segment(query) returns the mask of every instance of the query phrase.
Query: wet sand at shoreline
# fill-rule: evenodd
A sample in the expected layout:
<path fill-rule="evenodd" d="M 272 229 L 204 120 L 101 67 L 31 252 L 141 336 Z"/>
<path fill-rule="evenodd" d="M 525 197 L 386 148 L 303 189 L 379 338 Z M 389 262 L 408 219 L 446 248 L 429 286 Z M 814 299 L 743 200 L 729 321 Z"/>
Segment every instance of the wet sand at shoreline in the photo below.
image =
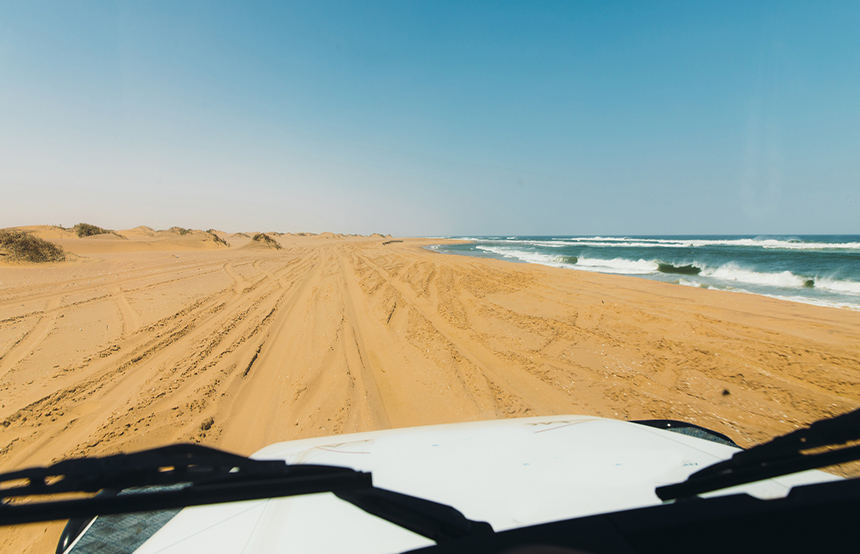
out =
<path fill-rule="evenodd" d="M 606 275 L 436 253 L 422 248 L 439 240 L 367 237 L 271 235 L 283 248 L 276 250 L 250 241 L 250 236 L 220 234 L 230 248 L 198 233 L 183 235 L 138 230 L 81 239 L 42 229 L 42 233 L 79 257 L 71 261 L 38 265 L 0 265 L 0 470 L 47 464 L 75 455 L 96 455 L 147 448 L 180 441 L 194 441 L 246 455 L 277 441 L 388 428 L 477 420 L 561 414 L 583 414 L 622 419 L 681 419 L 723 432 L 745 448 L 818 419 L 860 407 L 860 313 L 750 295 L 690 288 L 630 277 Z M 10 551 L 52 552 L 62 523 L 0 530 L 0 544 Z"/>

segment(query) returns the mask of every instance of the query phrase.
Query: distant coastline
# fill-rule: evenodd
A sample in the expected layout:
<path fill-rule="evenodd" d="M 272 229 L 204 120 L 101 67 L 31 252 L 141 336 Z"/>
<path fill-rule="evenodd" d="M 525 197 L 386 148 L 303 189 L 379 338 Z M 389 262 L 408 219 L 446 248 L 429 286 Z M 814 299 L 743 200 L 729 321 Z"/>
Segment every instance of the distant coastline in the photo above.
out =
<path fill-rule="evenodd" d="M 440 252 L 538 264 L 575 270 L 628 275 L 688 286 L 757 294 L 791 301 L 860 311 L 860 235 L 676 236 L 508 236 L 448 237 L 469 242 L 458 244 L 439 245 L 431 247 Z"/>

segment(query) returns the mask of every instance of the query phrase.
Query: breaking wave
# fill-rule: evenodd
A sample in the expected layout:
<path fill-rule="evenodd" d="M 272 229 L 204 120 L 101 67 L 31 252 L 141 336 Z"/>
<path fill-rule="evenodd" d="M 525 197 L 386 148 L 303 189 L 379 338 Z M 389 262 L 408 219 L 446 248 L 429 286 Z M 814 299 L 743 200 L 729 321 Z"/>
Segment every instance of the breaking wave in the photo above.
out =
<path fill-rule="evenodd" d="M 787 271 L 775 273 L 758 272 L 742 268 L 733 262 L 713 269 L 707 268 L 702 271 L 700 275 L 729 282 L 735 282 L 765 286 L 785 288 L 792 288 L 809 287 L 814 285 L 814 279 L 810 277 L 799 276 Z"/>
<path fill-rule="evenodd" d="M 635 260 L 631 260 L 622 258 L 604 259 L 579 257 L 577 263 L 575 264 L 577 269 L 600 272 L 624 274 L 639 275 L 654 273 L 658 270 L 658 264 L 654 261 L 648 261 L 643 259 Z"/>
<path fill-rule="evenodd" d="M 766 249 L 805 250 L 860 250 L 860 242 L 851 241 L 847 242 L 832 242 L 782 238 L 777 239 L 763 237 L 757 238 L 713 239 L 612 237 L 596 236 L 592 237 L 563 237 L 555 238 L 550 241 L 530 241 L 526 239 L 516 239 L 520 242 L 551 246 L 562 245 L 575 245 L 595 247 L 641 247 L 692 248 L 712 246 L 739 247 L 754 247 Z"/>
<path fill-rule="evenodd" d="M 782 288 L 818 288 L 834 292 L 860 295 L 860 282 L 800 275 L 788 271 L 776 272 L 762 272 L 744 268 L 735 263 L 730 263 L 714 268 L 694 263 L 683 264 L 654 260 L 617 258 L 607 259 L 573 256 L 559 256 L 501 246 L 493 246 L 479 245 L 477 249 L 488 252 L 507 258 L 529 263 L 535 263 L 557 267 L 565 267 L 588 271 L 635 275 L 643 275 L 656 273 L 706 277 L 715 280 L 731 283 L 739 283 Z"/>
<path fill-rule="evenodd" d="M 679 265 L 675 265 L 663 262 L 658 262 L 658 271 L 662 273 L 671 274 L 694 275 L 699 275 L 703 269 L 693 264 Z"/>
<path fill-rule="evenodd" d="M 575 256 L 573 262 L 564 261 L 564 257 L 554 256 L 537 252 L 515 249 L 516 248 L 479 245 L 476 249 L 495 254 L 504 258 L 513 259 L 523 262 L 554 266 L 555 267 L 568 267 L 576 263 Z"/>
<path fill-rule="evenodd" d="M 473 243 L 442 246 L 441 251 L 487 256 L 520 262 L 585 271 L 636 276 L 689 286 L 730 290 L 831 306 L 860 308 L 860 235 L 780 236 L 741 237 L 737 236 L 715 236 L 611 237 L 598 235 L 586 237 L 515 236 L 467 237 Z"/>
<path fill-rule="evenodd" d="M 840 280 L 829 278 L 819 278 L 815 280 L 815 287 L 818 288 L 834 292 L 845 294 L 860 295 L 860 282 L 854 281 Z"/>

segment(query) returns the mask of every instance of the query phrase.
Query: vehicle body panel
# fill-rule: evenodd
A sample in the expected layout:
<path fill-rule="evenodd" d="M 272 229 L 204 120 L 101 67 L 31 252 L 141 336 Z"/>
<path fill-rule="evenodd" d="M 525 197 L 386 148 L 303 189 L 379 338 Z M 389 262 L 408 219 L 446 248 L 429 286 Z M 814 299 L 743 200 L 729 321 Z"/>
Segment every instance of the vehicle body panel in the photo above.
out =
<path fill-rule="evenodd" d="M 685 480 L 689 474 L 733 455 L 738 449 L 702 439 L 622 421 L 583 416 L 552 416 L 407 428 L 285 442 L 267 446 L 252 456 L 257 459 L 282 459 L 291 464 L 311 463 L 344 466 L 373 473 L 374 486 L 451 505 L 470 519 L 489 522 L 497 532 L 552 521 L 662 504 L 654 492 L 655 487 Z M 431 541 L 367 513 L 329 493 L 186 508 L 159 530 L 136 552 L 140 554 L 189 552 L 238 553 L 284 551 L 307 552 L 395 552 L 433 545 Z M 709 494 L 716 495 L 742 491 L 760 498 L 783 498 L 794 485 L 839 479 L 823 472 L 810 471 Z"/>

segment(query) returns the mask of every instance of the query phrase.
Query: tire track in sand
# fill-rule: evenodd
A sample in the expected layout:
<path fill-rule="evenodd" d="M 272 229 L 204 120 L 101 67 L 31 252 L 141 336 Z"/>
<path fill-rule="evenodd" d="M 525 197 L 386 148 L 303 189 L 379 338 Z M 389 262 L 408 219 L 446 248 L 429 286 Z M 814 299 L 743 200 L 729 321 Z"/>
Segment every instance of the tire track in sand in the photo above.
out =
<path fill-rule="evenodd" d="M 12 371 L 17 364 L 33 352 L 40 342 L 46 338 L 53 328 L 57 318 L 57 314 L 54 310 L 60 305 L 61 296 L 56 296 L 48 300 L 44 312 L 45 314 L 41 316 L 37 324 L 16 344 L 0 359 L 0 380 L 9 372 Z"/>
<path fill-rule="evenodd" d="M 225 417 L 220 405 L 232 383 L 240 380 L 242 372 L 237 363 L 258 342 L 250 340 L 270 326 L 283 275 L 297 269 L 291 265 L 266 276 L 237 293 L 233 286 L 225 290 L 226 297 L 209 299 L 186 309 L 166 321 L 146 328 L 148 332 L 155 331 L 160 340 L 121 358 L 117 369 L 107 369 L 84 390 L 70 390 L 75 397 L 99 404 L 100 417 L 87 414 L 62 430 L 65 440 L 74 441 L 79 454 L 99 451 L 90 449 L 102 443 L 140 447 L 157 446 L 138 437 L 149 435 L 170 436 L 179 441 L 199 440 L 204 436 L 218 437 L 221 426 L 232 421 L 232 415 Z M 212 419 L 204 426 L 207 417 L 215 416 L 218 425 L 212 427 Z M 258 414 L 253 414 L 250 421 L 256 421 Z"/>
<path fill-rule="evenodd" d="M 230 286 L 229 293 L 218 291 L 183 306 L 178 311 L 141 329 L 138 333 L 121 338 L 79 365 L 54 372 L 39 386 L 27 387 L 28 394 L 20 395 L 13 405 L 6 405 L 8 414 L 0 423 L 0 427 L 7 429 L 6 434 L 15 438 L 3 448 L 5 460 L 28 458 L 28 454 L 59 440 L 72 446 L 70 451 L 82 454 L 108 437 L 102 429 L 137 407 L 143 409 L 155 399 L 166 395 L 147 383 L 157 384 L 160 376 L 171 375 L 186 365 L 183 361 L 203 352 L 195 345 L 210 338 L 215 320 L 231 316 L 233 311 L 254 303 L 238 294 Z M 280 288 L 280 282 L 274 282 L 270 288 L 275 291 Z M 165 281 L 164 286 L 171 286 L 176 279 Z M 111 432 L 114 437 L 124 434 Z M 10 448 L 16 452 L 9 457 Z M 59 303 L 60 297 L 56 295 L 55 302 Z"/>
<path fill-rule="evenodd" d="M 356 382 L 356 394 L 358 401 L 364 405 L 364 410 L 368 412 L 374 428 L 390 428 L 391 424 L 386 408 L 386 398 L 394 399 L 389 388 L 385 387 L 381 368 L 378 359 L 366 345 L 362 325 L 362 318 L 357 315 L 356 303 L 363 295 L 357 284 L 350 277 L 355 271 L 350 272 L 347 267 L 347 260 L 342 255 L 336 260 L 340 268 L 339 282 L 341 293 L 341 303 L 343 307 L 344 323 L 346 334 L 343 338 L 344 342 L 347 366 Z M 380 391 L 379 382 L 383 382 L 383 387 L 389 394 L 383 395 Z"/>
<path fill-rule="evenodd" d="M 111 295 L 116 302 L 120 310 L 123 326 L 123 335 L 127 336 L 137 331 L 141 325 L 139 317 L 130 305 L 121 288 L 117 286 L 111 290 Z"/>
<path fill-rule="evenodd" d="M 234 282 L 234 290 L 235 294 L 239 294 L 245 287 L 247 283 L 247 280 L 237 273 L 234 268 L 232 263 L 228 262 L 222 265 L 224 270 L 228 275 Z"/>
<path fill-rule="evenodd" d="M 464 335 L 467 331 L 458 328 L 440 317 L 435 316 L 437 309 L 432 304 L 429 294 L 418 294 L 409 284 L 391 276 L 388 272 L 364 255 L 362 261 L 377 272 L 387 284 L 397 291 L 404 303 L 412 307 L 433 329 L 445 341 L 455 349 L 458 354 L 467 361 L 483 375 L 499 409 L 506 413 L 524 403 L 528 410 L 536 410 L 543 413 L 556 413 L 565 407 L 554 401 L 558 391 L 540 379 L 525 372 L 501 372 L 496 368 L 505 366 L 496 360 L 493 353 L 484 346 Z M 425 282 L 424 290 L 430 290 L 429 282 Z M 433 263 L 428 261 L 421 261 L 425 264 Z M 433 275 L 439 272 L 431 271 Z"/>
<path fill-rule="evenodd" d="M 312 394 L 304 394 L 314 389 L 314 376 L 309 374 L 313 368 L 306 370 L 296 361 L 306 357 L 305 349 L 313 349 L 314 332 L 313 322 L 308 320 L 309 310 L 315 303 L 318 286 L 311 287 L 311 283 L 319 283 L 323 268 L 320 251 L 304 253 L 291 261 L 290 276 L 279 276 L 278 283 L 284 290 L 275 307 L 275 315 L 265 335 L 254 348 L 255 343 L 250 343 L 246 350 L 249 361 L 252 353 L 257 355 L 247 377 L 232 384 L 226 397 L 221 400 L 219 412 L 222 416 L 229 414 L 230 423 L 224 427 L 222 437 L 223 446 L 241 452 L 251 452 L 259 447 L 261 436 L 265 436 L 268 443 L 289 439 L 300 419 L 304 420 L 317 410 L 317 402 L 310 402 L 306 407 L 301 404 Z"/>

